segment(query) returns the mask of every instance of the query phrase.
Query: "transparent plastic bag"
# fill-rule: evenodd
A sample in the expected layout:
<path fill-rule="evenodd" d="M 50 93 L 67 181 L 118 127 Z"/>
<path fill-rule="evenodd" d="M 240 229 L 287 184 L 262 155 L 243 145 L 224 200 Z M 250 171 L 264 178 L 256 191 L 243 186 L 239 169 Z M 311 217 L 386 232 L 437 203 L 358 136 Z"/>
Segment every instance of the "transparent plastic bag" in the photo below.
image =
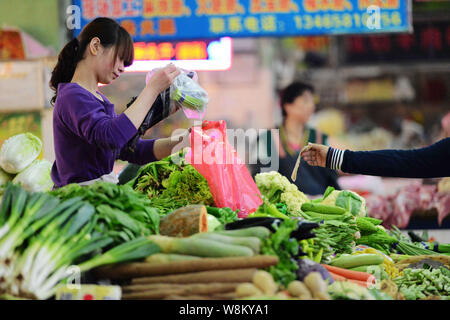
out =
<path fill-rule="evenodd" d="M 170 87 L 170 103 L 175 106 L 177 111 L 180 107 L 188 119 L 203 119 L 209 99 L 208 95 L 204 89 L 198 84 L 198 77 L 197 72 L 180 69 L 182 71 L 179 76 L 176 77 L 173 83 Z M 158 69 L 154 69 L 147 74 L 146 79 L 146 84 L 151 77 Z"/>
<path fill-rule="evenodd" d="M 245 164 L 239 157 L 236 151 L 227 139 L 226 128 L 226 122 L 222 120 L 220 121 L 203 121 L 202 127 L 193 127 L 191 131 L 191 149 L 186 155 L 186 161 L 192 165 L 207 181 L 214 200 L 217 207 L 228 207 L 234 210 L 239 210 L 238 217 L 243 218 L 255 211 L 262 203 L 261 195 Z"/>

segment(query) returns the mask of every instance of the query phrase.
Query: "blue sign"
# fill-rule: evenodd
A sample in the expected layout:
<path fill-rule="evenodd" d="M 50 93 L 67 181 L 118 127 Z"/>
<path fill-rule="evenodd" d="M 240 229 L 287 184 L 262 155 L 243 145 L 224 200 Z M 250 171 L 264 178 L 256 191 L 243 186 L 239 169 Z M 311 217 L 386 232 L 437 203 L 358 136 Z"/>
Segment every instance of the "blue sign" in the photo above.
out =
<path fill-rule="evenodd" d="M 216 38 L 221 37 L 270 37 L 293 36 L 406 32 L 411 31 L 411 0 L 72 0 L 81 10 L 81 28 L 96 17 L 103 16 L 114 18 L 129 31 L 135 41 L 149 41 Z M 80 33 L 81 29 L 75 29 L 75 36 Z"/>

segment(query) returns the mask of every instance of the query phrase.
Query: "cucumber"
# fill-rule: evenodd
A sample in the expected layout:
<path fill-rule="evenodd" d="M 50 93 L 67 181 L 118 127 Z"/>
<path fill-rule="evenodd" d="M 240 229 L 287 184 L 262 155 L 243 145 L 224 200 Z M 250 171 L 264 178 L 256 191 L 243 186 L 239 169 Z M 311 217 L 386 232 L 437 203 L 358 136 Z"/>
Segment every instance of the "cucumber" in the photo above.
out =
<path fill-rule="evenodd" d="M 248 247 L 248 248 L 252 249 L 255 254 L 259 254 L 261 246 L 261 240 L 256 237 L 235 237 L 218 234 L 215 232 L 209 232 L 205 233 L 198 233 L 190 237 L 193 238 L 204 239 L 208 240 L 215 241 L 227 244 L 231 244 Z"/>
<path fill-rule="evenodd" d="M 207 239 L 195 238 L 191 237 L 187 238 L 179 238 L 157 235 L 152 235 L 147 237 L 161 248 L 161 252 L 164 253 L 188 255 L 203 257 L 221 257 L 254 256 L 254 251 L 247 247 L 213 241 Z"/>
<path fill-rule="evenodd" d="M 371 273 L 376 270 L 382 270 L 379 268 L 382 268 L 382 264 L 378 264 L 376 265 L 365 265 L 357 267 L 350 268 L 350 270 L 356 271 L 365 272 Z"/>
<path fill-rule="evenodd" d="M 384 259 L 381 255 L 375 254 L 362 254 L 352 255 L 344 254 L 339 257 L 334 259 L 330 263 L 330 265 L 347 269 L 367 265 L 375 265 L 383 263 Z"/>
<path fill-rule="evenodd" d="M 346 215 L 334 214 L 323 214 L 311 211 L 306 211 L 305 214 L 305 218 L 319 219 L 322 220 L 344 220 L 348 217 Z"/>
<path fill-rule="evenodd" d="M 189 255 L 174 254 L 164 253 L 158 253 L 150 256 L 145 259 L 146 264 L 147 263 L 156 263 L 154 264 L 161 263 L 166 263 L 178 261 L 196 260 L 201 259 L 201 257 Z"/>
<path fill-rule="evenodd" d="M 256 226 L 254 227 L 244 228 L 240 229 L 230 230 L 225 230 L 215 231 L 214 233 L 228 236 L 233 237 L 256 237 L 260 239 L 260 240 L 264 240 L 270 236 L 271 232 L 268 228 L 260 226 Z"/>
<path fill-rule="evenodd" d="M 318 203 L 307 202 L 302 204 L 302 208 L 301 206 L 302 211 L 310 211 L 325 214 L 332 214 L 341 215 L 346 213 L 346 210 L 343 208 L 335 206 L 331 206 Z"/>

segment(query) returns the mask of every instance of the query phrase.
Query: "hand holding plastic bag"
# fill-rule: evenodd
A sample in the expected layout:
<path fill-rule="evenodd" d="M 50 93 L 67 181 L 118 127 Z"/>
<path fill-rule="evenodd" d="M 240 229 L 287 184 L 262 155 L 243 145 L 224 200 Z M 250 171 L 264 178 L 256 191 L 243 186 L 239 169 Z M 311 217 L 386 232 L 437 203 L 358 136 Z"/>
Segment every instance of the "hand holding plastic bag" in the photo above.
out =
<path fill-rule="evenodd" d="M 193 127 L 191 131 L 191 149 L 186 155 L 186 161 L 192 165 L 207 181 L 214 200 L 217 207 L 228 207 L 234 210 L 239 210 L 238 216 L 243 219 L 249 214 L 255 211 L 262 203 L 261 195 L 256 185 L 247 168 L 238 155 L 236 151 L 227 140 L 226 129 L 226 123 L 223 121 L 204 121 L 201 127 Z"/>
<path fill-rule="evenodd" d="M 206 92 L 198 83 L 198 77 L 197 72 L 181 69 L 182 72 L 175 78 L 169 89 L 170 103 L 174 105 L 173 110 L 177 110 L 181 107 L 187 118 L 192 119 L 203 119 L 209 99 L 209 98 Z M 150 78 L 153 76 L 158 69 L 156 69 L 149 72 L 146 77 L 146 83 L 148 83 Z"/>

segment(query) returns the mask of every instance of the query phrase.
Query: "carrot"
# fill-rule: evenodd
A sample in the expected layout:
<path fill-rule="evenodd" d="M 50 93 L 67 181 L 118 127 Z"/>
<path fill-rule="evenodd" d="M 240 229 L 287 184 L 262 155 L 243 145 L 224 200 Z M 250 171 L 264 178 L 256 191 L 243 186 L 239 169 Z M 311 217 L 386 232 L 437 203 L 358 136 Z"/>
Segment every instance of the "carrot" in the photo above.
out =
<path fill-rule="evenodd" d="M 348 281 L 362 286 L 368 288 L 366 287 L 370 287 L 368 286 L 374 283 L 369 283 L 365 281 L 361 281 L 350 279 L 348 279 Z"/>
<path fill-rule="evenodd" d="M 362 286 L 367 288 L 369 285 L 373 285 L 373 283 L 351 279 L 348 279 L 344 277 L 334 274 L 330 273 L 335 281 L 339 281 L 346 282 L 346 281 L 354 283 Z"/>
<path fill-rule="evenodd" d="M 371 280 L 368 280 L 364 281 L 347 278 L 341 275 L 339 275 L 329 271 L 330 274 L 335 281 L 347 281 L 351 282 L 367 287 L 374 284 L 374 281 L 370 281 L 372 280 L 372 278 L 370 278 Z"/>
<path fill-rule="evenodd" d="M 345 277 L 334 273 L 329 271 L 330 274 L 334 280 L 341 281 L 345 281 L 348 279 L 346 278 Z"/>
<path fill-rule="evenodd" d="M 365 281 L 369 280 L 374 277 L 372 274 L 365 272 L 356 271 L 332 266 L 324 264 L 322 264 L 328 271 L 342 276 L 348 279 L 351 279 L 361 281 Z"/>

